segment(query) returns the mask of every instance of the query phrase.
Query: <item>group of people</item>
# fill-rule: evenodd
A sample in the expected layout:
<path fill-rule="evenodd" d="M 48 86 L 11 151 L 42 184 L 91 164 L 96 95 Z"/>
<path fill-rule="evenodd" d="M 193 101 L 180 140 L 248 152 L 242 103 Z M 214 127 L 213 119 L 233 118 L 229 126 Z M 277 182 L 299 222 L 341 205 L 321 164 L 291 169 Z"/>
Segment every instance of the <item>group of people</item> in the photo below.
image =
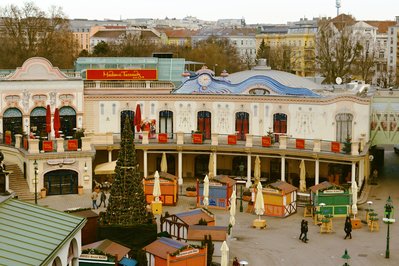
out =
<path fill-rule="evenodd" d="M 307 237 L 308 227 L 308 223 L 306 220 L 302 219 L 301 224 L 301 233 L 299 237 L 300 240 L 305 243 L 309 240 Z M 346 234 L 344 238 L 345 239 L 347 239 L 349 236 L 349 239 L 352 239 L 352 233 L 351 235 L 352 229 L 352 224 L 351 220 L 349 216 L 347 216 L 345 221 L 344 230 Z"/>
<path fill-rule="evenodd" d="M 98 209 L 104 202 L 104 206 L 106 209 L 106 200 L 107 198 L 104 190 L 101 190 L 100 195 L 100 202 L 98 206 L 97 204 L 97 200 L 99 196 L 99 194 L 96 189 L 92 192 L 91 196 L 92 202 L 92 209 Z"/>

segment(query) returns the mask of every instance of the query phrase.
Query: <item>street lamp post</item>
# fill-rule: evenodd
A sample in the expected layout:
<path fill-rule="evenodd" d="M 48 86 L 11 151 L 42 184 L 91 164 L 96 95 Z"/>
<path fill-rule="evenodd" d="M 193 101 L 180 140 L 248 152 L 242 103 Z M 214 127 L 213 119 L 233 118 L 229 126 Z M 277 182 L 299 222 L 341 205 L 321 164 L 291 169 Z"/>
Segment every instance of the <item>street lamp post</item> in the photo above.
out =
<path fill-rule="evenodd" d="M 346 261 L 343 266 L 349 266 L 348 261 L 351 257 L 349 255 L 347 251 L 347 249 L 345 249 L 345 251 L 342 257 L 340 257 L 346 260 Z"/>
<path fill-rule="evenodd" d="M 240 187 L 240 196 L 241 194 L 240 199 L 240 212 L 243 212 L 243 206 L 242 201 L 243 193 L 242 184 Z"/>
<path fill-rule="evenodd" d="M 37 181 L 38 169 L 38 164 L 36 160 L 35 160 L 33 164 L 34 168 L 35 180 L 34 179 L 35 183 L 35 203 L 37 206 L 37 183 L 38 179 Z"/>
<path fill-rule="evenodd" d="M 241 193 L 240 200 L 240 212 L 243 212 L 242 197 L 243 197 L 242 184 L 240 187 L 240 195 Z M 239 167 L 240 172 L 241 176 L 241 180 L 243 177 L 244 165 L 241 161 L 241 165 L 240 163 Z"/>
<path fill-rule="evenodd" d="M 390 232 L 389 225 L 395 222 L 395 219 L 391 218 L 393 217 L 393 205 L 391 197 L 389 196 L 384 207 L 385 209 L 384 215 L 383 222 L 387 224 L 387 238 L 386 251 L 385 258 L 389 258 L 390 256 L 389 246 Z"/>

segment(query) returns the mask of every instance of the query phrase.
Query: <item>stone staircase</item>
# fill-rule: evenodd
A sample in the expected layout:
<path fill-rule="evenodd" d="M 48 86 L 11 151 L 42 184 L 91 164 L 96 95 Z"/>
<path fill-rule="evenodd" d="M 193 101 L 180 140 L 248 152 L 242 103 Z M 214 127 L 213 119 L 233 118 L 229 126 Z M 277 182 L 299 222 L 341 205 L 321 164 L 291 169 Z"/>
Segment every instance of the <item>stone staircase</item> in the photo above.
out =
<path fill-rule="evenodd" d="M 34 193 L 29 192 L 29 189 L 27 181 L 24 177 L 23 173 L 19 167 L 15 164 L 7 164 L 6 167 L 6 171 L 7 171 L 11 172 L 9 176 L 9 187 L 18 197 L 18 199 L 26 201 L 34 201 Z"/>

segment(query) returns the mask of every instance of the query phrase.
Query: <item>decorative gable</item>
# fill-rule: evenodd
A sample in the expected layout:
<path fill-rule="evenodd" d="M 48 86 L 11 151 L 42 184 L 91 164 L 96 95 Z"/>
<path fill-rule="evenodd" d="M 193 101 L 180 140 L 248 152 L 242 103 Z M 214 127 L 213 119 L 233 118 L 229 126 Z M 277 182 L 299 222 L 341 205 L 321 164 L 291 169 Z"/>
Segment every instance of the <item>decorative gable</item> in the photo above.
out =
<path fill-rule="evenodd" d="M 22 66 L 17 68 L 15 72 L 5 79 L 8 80 L 66 80 L 69 78 L 65 74 L 60 71 L 58 67 L 53 67 L 49 60 L 41 57 L 32 57 L 24 62 Z"/>

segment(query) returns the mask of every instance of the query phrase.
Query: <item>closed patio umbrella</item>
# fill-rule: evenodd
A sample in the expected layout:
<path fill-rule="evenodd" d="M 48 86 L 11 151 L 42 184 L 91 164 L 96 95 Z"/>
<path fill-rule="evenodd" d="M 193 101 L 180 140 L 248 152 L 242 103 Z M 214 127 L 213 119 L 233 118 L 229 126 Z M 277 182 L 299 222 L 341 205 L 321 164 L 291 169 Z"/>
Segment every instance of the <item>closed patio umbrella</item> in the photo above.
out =
<path fill-rule="evenodd" d="M 254 172 L 255 184 L 256 184 L 260 181 L 261 171 L 261 162 L 259 157 L 257 154 L 255 161 Z"/>
<path fill-rule="evenodd" d="M 51 132 L 51 112 L 50 105 L 47 105 L 46 112 L 46 131 L 49 135 Z"/>
<path fill-rule="evenodd" d="M 136 127 L 136 131 L 139 132 L 140 132 L 141 128 L 141 119 L 142 121 L 141 115 L 141 111 L 140 104 L 137 104 L 136 106 L 136 110 L 134 120 L 134 124 Z"/>
<path fill-rule="evenodd" d="M 358 187 L 356 182 L 355 179 L 352 183 L 351 190 L 352 188 L 352 212 L 354 216 L 354 219 L 358 211 L 357 206 L 357 197 Z"/>
<path fill-rule="evenodd" d="M 233 226 L 235 225 L 235 221 L 236 207 L 236 188 L 234 187 L 232 194 L 230 198 L 230 216 L 229 223 Z"/>
<path fill-rule="evenodd" d="M 300 192 L 305 192 L 306 190 L 306 173 L 305 164 L 304 160 L 302 160 L 299 167 L 300 169 L 300 189 L 299 187 Z"/>
<path fill-rule="evenodd" d="M 59 128 L 60 130 L 60 121 L 59 110 L 60 109 L 56 108 L 54 114 L 53 128 L 54 128 L 55 137 L 58 138 L 60 137 Z"/>
<path fill-rule="evenodd" d="M 207 174 L 204 179 L 203 196 L 204 197 L 203 200 L 203 204 L 207 209 L 207 207 L 209 204 L 209 179 Z"/>
<path fill-rule="evenodd" d="M 208 167 L 208 174 L 210 179 L 212 179 L 214 176 L 214 157 L 213 153 L 210 153 Z"/>
<path fill-rule="evenodd" d="M 228 266 L 229 256 L 229 249 L 227 245 L 226 241 L 223 241 L 223 243 L 220 249 L 221 253 L 221 261 L 220 265 L 223 266 Z"/>
<path fill-rule="evenodd" d="M 165 151 L 162 156 L 160 168 L 161 170 L 161 172 L 163 172 L 167 173 L 168 168 L 167 165 L 167 159 Z"/>
<path fill-rule="evenodd" d="M 264 206 L 264 202 L 262 190 L 262 185 L 260 181 L 257 186 L 257 189 L 255 203 L 255 213 L 259 216 L 259 220 L 260 220 L 260 216 L 263 215 L 264 211 L 265 211 Z"/>
<path fill-rule="evenodd" d="M 153 194 L 154 200 L 155 202 L 159 202 L 159 198 L 161 195 L 160 181 L 159 178 L 160 177 L 158 171 L 156 171 L 154 175 L 154 181 Z"/>

